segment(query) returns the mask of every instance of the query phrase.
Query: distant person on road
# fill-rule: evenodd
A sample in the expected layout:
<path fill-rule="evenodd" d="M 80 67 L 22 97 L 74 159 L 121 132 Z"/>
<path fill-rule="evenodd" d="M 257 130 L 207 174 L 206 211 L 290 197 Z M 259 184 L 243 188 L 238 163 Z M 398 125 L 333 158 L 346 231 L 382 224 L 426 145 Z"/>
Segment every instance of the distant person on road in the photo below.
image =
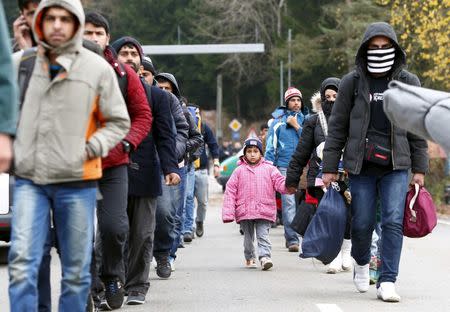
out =
<path fill-rule="evenodd" d="M 387 302 L 397 302 L 401 300 L 395 288 L 403 241 L 403 220 L 405 201 L 408 185 L 409 170 L 413 173 L 411 183 L 423 186 L 425 174 L 428 170 L 427 142 L 417 136 L 391 124 L 383 110 L 383 92 L 387 90 L 389 81 L 396 80 L 412 85 L 420 85 L 418 77 L 406 70 L 406 54 L 400 46 L 393 28 L 388 23 L 379 22 L 368 25 L 355 59 L 356 69 L 344 76 L 341 81 L 338 95 L 328 125 L 328 133 L 323 154 L 323 182 L 327 186 L 338 178 L 338 167 L 344 147 L 343 161 L 345 170 L 349 173 L 349 179 L 352 196 L 351 210 L 352 218 L 352 256 L 355 260 L 353 279 L 356 289 L 360 292 L 368 292 L 370 279 L 369 270 L 371 240 L 376 220 L 376 203 L 378 198 L 381 203 L 381 224 L 382 230 L 381 247 L 381 272 L 377 284 L 377 298 Z"/>
<path fill-rule="evenodd" d="M 235 221 L 239 223 L 244 234 L 244 248 L 245 266 L 248 268 L 256 268 L 257 264 L 256 260 L 258 256 L 262 270 L 269 270 L 273 265 L 271 258 L 271 243 L 269 239 L 269 231 L 273 222 L 275 222 L 277 212 L 275 198 L 275 190 L 285 195 L 287 192 L 285 185 L 285 177 L 271 163 L 266 161 L 262 156 L 262 142 L 258 139 L 253 138 L 245 140 L 243 154 L 238 162 L 238 167 L 232 174 L 226 186 L 223 205 L 222 216 L 223 223 L 227 223 Z M 258 248 L 258 252 L 256 256 L 254 245 L 255 235 L 255 230 Z"/>
<path fill-rule="evenodd" d="M 272 114 L 274 119 L 270 126 L 266 144 L 265 159 L 272 162 L 279 170 L 283 176 L 286 176 L 287 169 L 291 158 L 294 153 L 303 129 L 303 123 L 308 113 L 308 108 L 304 105 L 301 92 L 296 88 L 290 87 L 285 92 L 283 105 L 276 109 Z M 291 252 L 299 252 L 299 236 L 290 226 L 295 215 L 296 211 L 296 204 L 295 195 L 291 194 L 281 195 L 282 203 L 282 216 L 287 249 Z"/>
<path fill-rule="evenodd" d="M 19 17 L 14 21 L 13 26 L 14 41 L 13 42 L 13 51 L 25 50 L 37 45 L 32 33 L 32 23 L 34 15 L 39 4 L 41 0 L 18 0 L 18 4 L 20 12 Z"/>

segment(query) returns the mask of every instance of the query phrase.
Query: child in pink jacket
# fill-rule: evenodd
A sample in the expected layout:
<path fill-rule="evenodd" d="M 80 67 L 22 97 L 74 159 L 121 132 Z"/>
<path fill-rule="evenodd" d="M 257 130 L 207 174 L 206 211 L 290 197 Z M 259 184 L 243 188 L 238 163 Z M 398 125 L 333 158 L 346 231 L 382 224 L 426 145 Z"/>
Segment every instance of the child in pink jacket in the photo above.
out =
<path fill-rule="evenodd" d="M 282 176 L 276 167 L 262 157 L 262 143 L 257 139 L 247 139 L 244 144 L 244 154 L 238 162 L 238 168 L 234 171 L 226 185 L 222 214 L 222 218 L 224 223 L 235 221 L 241 224 L 241 228 L 244 233 L 244 254 L 246 261 L 246 267 L 251 268 L 257 268 L 254 244 L 255 229 L 258 247 L 258 254 L 262 270 L 269 270 L 273 265 L 271 258 L 271 243 L 268 236 L 271 225 L 276 219 L 276 206 L 275 191 L 284 194 L 288 193 L 285 187 L 285 177 Z"/>

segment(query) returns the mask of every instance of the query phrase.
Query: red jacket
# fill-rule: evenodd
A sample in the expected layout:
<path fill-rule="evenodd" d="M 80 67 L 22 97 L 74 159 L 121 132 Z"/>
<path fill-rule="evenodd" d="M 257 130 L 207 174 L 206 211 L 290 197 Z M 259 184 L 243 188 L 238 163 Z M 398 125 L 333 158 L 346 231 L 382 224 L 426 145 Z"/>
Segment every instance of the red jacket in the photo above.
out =
<path fill-rule="evenodd" d="M 135 150 L 140 143 L 147 135 L 151 129 L 152 121 L 152 115 L 145 91 L 137 74 L 129 65 L 122 63 L 120 67 L 115 54 L 108 46 L 104 51 L 105 55 L 105 58 L 111 65 L 119 77 L 127 76 L 127 92 L 126 103 L 131 122 L 131 127 L 127 135 L 124 139 L 131 144 L 131 150 Z M 102 159 L 102 168 L 104 169 L 129 163 L 129 155 L 124 152 L 122 143 L 119 143 L 110 151 L 107 157 Z M 125 73 L 121 70 L 125 68 Z"/>

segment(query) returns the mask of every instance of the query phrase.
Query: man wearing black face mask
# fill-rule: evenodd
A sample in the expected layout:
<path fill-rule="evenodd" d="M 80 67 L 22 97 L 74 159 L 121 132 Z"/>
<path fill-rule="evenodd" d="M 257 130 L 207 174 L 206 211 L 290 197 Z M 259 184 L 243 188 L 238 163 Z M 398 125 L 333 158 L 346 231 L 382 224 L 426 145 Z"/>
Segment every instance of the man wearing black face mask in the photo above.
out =
<path fill-rule="evenodd" d="M 428 170 L 427 142 L 418 137 L 391 124 L 383 111 L 383 93 L 386 89 L 390 80 L 397 80 L 412 85 L 421 85 L 417 76 L 405 70 L 406 54 L 399 45 L 393 28 L 388 23 L 379 22 L 368 25 L 355 60 L 356 69 L 344 76 L 340 84 L 339 92 L 328 124 L 329 132 L 323 153 L 323 181 L 326 186 L 337 179 L 338 166 L 344 146 L 343 166 L 348 173 L 352 195 L 351 211 L 352 217 L 352 256 L 355 260 L 354 265 L 353 283 L 359 292 L 367 292 L 369 288 L 369 268 L 371 239 L 376 219 L 376 202 L 380 201 L 382 234 L 381 243 L 381 271 L 377 286 L 377 298 L 387 302 L 397 302 L 401 300 L 394 287 L 398 273 L 403 238 L 403 218 L 409 171 L 413 174 L 411 184 L 424 185 L 424 173 Z"/>

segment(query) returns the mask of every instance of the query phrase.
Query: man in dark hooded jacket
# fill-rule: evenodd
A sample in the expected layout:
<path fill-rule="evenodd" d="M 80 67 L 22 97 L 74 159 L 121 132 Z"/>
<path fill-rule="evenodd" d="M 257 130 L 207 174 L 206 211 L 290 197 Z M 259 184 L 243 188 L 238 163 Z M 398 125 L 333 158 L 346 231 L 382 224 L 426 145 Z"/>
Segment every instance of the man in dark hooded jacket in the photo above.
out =
<path fill-rule="evenodd" d="M 375 221 L 377 197 L 381 203 L 382 231 L 381 273 L 377 286 L 377 297 L 388 302 L 399 302 L 400 298 L 395 289 L 403 238 L 403 216 L 405 200 L 408 184 L 408 172 L 411 168 L 413 175 L 411 183 L 424 184 L 424 175 L 428 168 L 427 142 L 391 124 L 383 111 L 383 93 L 387 88 L 390 80 L 397 80 L 413 85 L 420 85 L 417 76 L 405 70 L 406 54 L 399 45 L 393 28 L 388 23 L 378 22 L 369 25 L 365 33 L 356 57 L 356 69 L 342 78 L 337 99 L 334 105 L 328 126 L 329 132 L 325 145 L 323 159 L 323 180 L 326 185 L 337 179 L 338 165 L 344 147 L 344 166 L 349 175 L 352 198 L 352 255 L 355 261 L 353 280 L 358 291 L 365 292 L 369 290 L 369 268 L 371 239 Z"/>

